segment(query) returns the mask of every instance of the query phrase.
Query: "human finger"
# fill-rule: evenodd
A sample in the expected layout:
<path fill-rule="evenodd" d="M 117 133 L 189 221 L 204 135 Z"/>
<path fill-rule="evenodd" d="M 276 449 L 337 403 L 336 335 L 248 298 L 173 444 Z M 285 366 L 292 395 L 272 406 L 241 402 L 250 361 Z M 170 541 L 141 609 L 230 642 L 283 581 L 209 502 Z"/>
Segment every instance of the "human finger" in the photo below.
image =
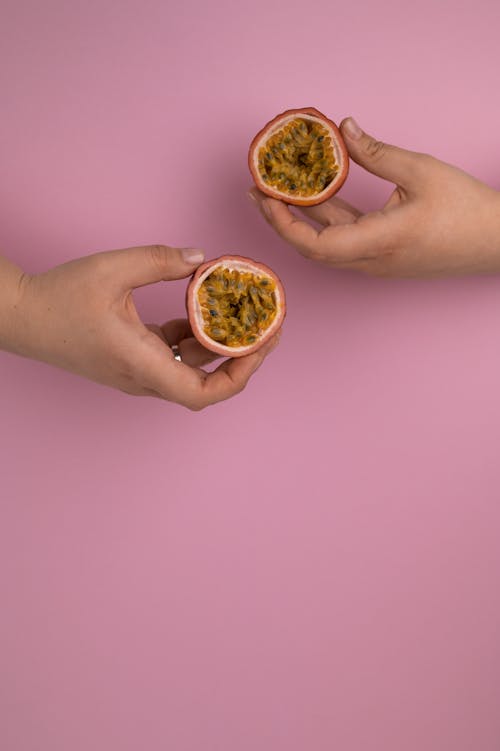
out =
<path fill-rule="evenodd" d="M 387 251 L 391 240 L 387 218 L 378 212 L 361 216 L 357 221 L 349 224 L 329 225 L 319 231 L 306 221 L 295 216 L 286 204 L 278 200 L 263 196 L 259 201 L 259 206 L 267 221 L 284 240 L 294 246 L 303 255 L 313 260 L 333 265 L 337 265 L 368 258 L 372 258 Z"/>
<path fill-rule="evenodd" d="M 123 291 L 128 291 L 135 288 L 161 281 L 181 279 L 189 276 L 204 259 L 203 251 L 191 248 L 175 248 L 163 245 L 148 245 L 104 252 L 95 255 L 99 261 L 102 274 L 111 278 L 116 285 Z"/>
<path fill-rule="evenodd" d="M 261 365 L 266 357 L 273 351 L 279 342 L 280 336 L 279 331 L 270 341 L 256 352 L 246 356 L 226 360 L 211 373 L 205 375 L 201 382 L 201 389 L 195 399 L 195 409 L 200 409 L 207 406 L 232 397 L 243 391 L 251 377 Z"/>
<path fill-rule="evenodd" d="M 362 212 L 347 202 L 338 197 L 334 197 L 316 206 L 302 207 L 298 207 L 305 216 L 325 226 L 332 224 L 350 224 L 355 222 L 358 218 L 362 216 Z"/>
<path fill-rule="evenodd" d="M 194 337 L 191 337 L 181 340 L 178 346 L 178 351 L 182 361 L 193 367 L 202 367 L 218 359 L 222 356 L 207 349 Z"/>
<path fill-rule="evenodd" d="M 192 367 L 200 367 L 209 363 L 221 357 L 203 347 L 194 337 L 188 319 L 173 319 L 160 326 L 153 324 L 148 324 L 147 327 L 156 334 L 168 347 L 173 348 L 180 355 L 181 361 Z"/>
<path fill-rule="evenodd" d="M 217 402 L 228 399 L 239 393 L 244 389 L 253 373 L 259 368 L 265 358 L 274 348 L 279 340 L 279 333 L 265 345 L 255 353 L 243 357 L 226 360 L 213 373 L 207 373 L 200 369 L 189 367 L 185 362 L 171 361 L 159 363 L 153 378 L 148 385 L 164 398 L 181 404 L 192 410 L 197 411 Z"/>
<path fill-rule="evenodd" d="M 408 189 L 416 188 L 425 173 L 424 166 L 425 155 L 388 144 L 375 138 L 362 130 L 354 118 L 350 117 L 343 120 L 340 126 L 350 157 L 358 164 L 375 175 Z"/>

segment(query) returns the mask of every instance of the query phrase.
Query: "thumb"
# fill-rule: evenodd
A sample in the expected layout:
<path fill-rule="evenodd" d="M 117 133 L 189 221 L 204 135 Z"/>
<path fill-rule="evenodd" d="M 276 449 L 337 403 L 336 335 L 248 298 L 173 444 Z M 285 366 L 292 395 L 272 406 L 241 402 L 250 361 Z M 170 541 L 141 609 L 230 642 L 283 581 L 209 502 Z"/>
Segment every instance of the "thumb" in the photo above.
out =
<path fill-rule="evenodd" d="M 182 279 L 192 274 L 195 269 L 204 259 L 204 254 L 202 250 L 187 248 L 174 248 L 162 245 L 150 245 L 112 251 L 102 254 L 115 280 L 122 288 L 127 290 L 165 280 Z"/>
<path fill-rule="evenodd" d="M 403 187 L 410 187 L 414 185 L 420 170 L 422 155 L 393 146 L 377 140 L 363 131 L 354 119 L 350 117 L 343 120 L 340 127 L 350 156 L 355 162 L 370 172 Z"/>

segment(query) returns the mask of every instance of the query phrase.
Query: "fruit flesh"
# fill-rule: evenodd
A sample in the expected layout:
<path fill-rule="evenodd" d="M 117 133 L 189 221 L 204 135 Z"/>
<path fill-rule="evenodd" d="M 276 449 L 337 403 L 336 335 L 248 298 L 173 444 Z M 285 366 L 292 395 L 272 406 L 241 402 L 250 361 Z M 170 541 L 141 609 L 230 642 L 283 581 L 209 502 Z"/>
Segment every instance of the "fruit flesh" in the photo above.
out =
<path fill-rule="evenodd" d="M 297 117 L 274 132 L 259 150 L 258 165 L 260 175 L 265 184 L 279 191 L 290 195 L 307 197 L 315 195 L 325 190 L 335 177 L 339 170 L 339 166 L 336 162 L 332 141 L 329 131 L 319 120 Z"/>
<path fill-rule="evenodd" d="M 267 276 L 247 271 L 218 267 L 207 276 L 201 284 L 198 293 L 198 298 L 203 318 L 205 334 L 215 341 L 230 347 L 238 347 L 250 345 L 256 342 L 260 335 L 271 325 L 277 314 L 277 309 L 275 292 L 276 286 L 274 280 Z"/>

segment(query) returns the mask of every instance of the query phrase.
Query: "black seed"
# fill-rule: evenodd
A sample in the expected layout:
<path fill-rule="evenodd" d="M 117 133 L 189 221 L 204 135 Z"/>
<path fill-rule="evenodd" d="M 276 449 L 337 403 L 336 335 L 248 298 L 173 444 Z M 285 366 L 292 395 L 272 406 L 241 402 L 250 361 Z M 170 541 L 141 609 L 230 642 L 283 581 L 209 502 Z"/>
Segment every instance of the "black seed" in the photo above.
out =
<path fill-rule="evenodd" d="M 321 136 L 318 136 L 317 140 L 320 142 L 324 140 L 324 136 L 323 135 L 319 135 Z"/>
<path fill-rule="evenodd" d="M 296 186 L 293 182 L 290 186 L 291 191 L 292 190 L 295 190 L 296 188 Z"/>
<path fill-rule="evenodd" d="M 226 332 L 222 329 L 218 328 L 214 328 L 211 332 L 211 337 L 215 339 L 224 339 L 226 335 Z"/>
<path fill-rule="evenodd" d="M 211 308 L 209 312 L 212 317 L 217 317 L 218 315 L 217 311 Z"/>

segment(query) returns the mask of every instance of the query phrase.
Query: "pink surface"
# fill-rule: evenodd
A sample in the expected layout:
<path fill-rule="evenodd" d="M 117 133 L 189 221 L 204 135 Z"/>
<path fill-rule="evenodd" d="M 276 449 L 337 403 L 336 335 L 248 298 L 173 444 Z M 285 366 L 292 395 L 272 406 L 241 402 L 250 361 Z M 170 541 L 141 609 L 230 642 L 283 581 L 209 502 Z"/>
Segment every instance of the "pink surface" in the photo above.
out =
<path fill-rule="evenodd" d="M 0 8 L 0 246 L 31 272 L 95 250 L 151 242 L 203 246 L 209 256 L 235 252 L 259 258 L 279 272 L 288 292 L 288 316 L 281 344 L 241 397 L 197 414 L 152 400 L 134 399 L 36 363 L 1 355 L 0 638 L 0 748 L 4 751 L 419 751 L 497 751 L 500 745 L 500 548 L 498 541 L 500 518 L 500 281 L 496 278 L 391 283 L 330 271 L 303 260 L 274 236 L 245 197 L 247 144 L 267 119 L 289 106 L 315 105 L 338 121 L 350 113 L 378 137 L 452 161 L 499 189 L 499 5 L 493 1 L 347 4 L 343 3 L 213 2 L 97 1 L 83 3 L 2 1 Z M 184 282 L 142 290 L 137 299 L 147 320 L 161 320 L 182 313 Z M 379 206 L 391 187 L 354 167 L 342 195 L 365 208 Z"/>

